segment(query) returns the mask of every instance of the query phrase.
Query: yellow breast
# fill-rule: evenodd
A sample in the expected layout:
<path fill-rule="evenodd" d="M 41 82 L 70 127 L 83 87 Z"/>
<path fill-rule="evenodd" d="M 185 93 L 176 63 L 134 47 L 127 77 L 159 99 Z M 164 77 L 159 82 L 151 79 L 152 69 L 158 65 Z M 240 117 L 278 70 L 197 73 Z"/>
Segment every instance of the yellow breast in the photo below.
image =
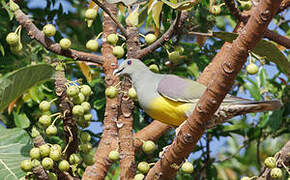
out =
<path fill-rule="evenodd" d="M 146 111 L 152 118 L 172 126 L 179 126 L 184 121 L 187 119 L 186 112 L 187 112 L 192 109 L 193 105 L 189 103 L 177 102 L 171 100 L 160 96 L 160 98 L 155 98 L 150 104 L 150 108 Z"/>

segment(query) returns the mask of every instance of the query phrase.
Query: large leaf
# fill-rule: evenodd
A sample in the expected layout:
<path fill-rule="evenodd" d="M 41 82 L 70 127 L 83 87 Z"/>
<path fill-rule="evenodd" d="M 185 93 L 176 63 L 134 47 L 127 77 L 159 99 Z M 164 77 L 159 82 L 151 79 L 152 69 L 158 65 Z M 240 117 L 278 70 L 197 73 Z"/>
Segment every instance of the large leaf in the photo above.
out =
<path fill-rule="evenodd" d="M 159 24 L 160 20 L 160 16 L 163 5 L 163 3 L 161 2 L 157 2 L 152 8 L 152 17 L 155 24 L 158 29 L 160 28 L 160 22 Z"/>
<path fill-rule="evenodd" d="M 287 58 L 279 49 L 273 42 L 265 40 L 260 40 L 257 44 L 253 50 L 253 52 L 261 57 L 264 57 L 269 60 L 273 62 L 278 65 L 281 70 L 289 77 L 290 77 L 290 63 Z M 231 42 L 238 37 L 238 34 L 227 32 L 213 32 L 213 36 L 221 39 L 228 42 Z"/>
<path fill-rule="evenodd" d="M 52 79 L 55 71 L 53 67 L 49 65 L 45 64 L 38 64 L 40 65 L 36 65 L 23 68 L 17 70 L 11 73 L 9 73 L 0 79 L 0 112 L 4 110 L 8 105 L 8 104 L 21 95 L 30 88 L 36 84 L 42 82 L 46 80 Z"/>
<path fill-rule="evenodd" d="M 0 179 L 3 180 L 16 180 L 24 176 L 25 176 L 25 172 L 24 172 L 20 169 L 20 165 L 21 161 L 25 159 L 29 159 L 29 151 L 32 147 L 32 140 L 31 142 L 30 137 L 27 133 L 27 132 L 19 128 L 9 129 L 7 129 L 0 125 Z"/>

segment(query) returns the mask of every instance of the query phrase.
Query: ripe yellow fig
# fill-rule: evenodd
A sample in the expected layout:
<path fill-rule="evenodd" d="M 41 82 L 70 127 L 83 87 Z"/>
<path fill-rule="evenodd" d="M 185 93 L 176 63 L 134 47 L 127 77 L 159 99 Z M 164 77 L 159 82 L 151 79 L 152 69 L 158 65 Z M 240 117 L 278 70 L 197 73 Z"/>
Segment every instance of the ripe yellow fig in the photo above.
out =
<path fill-rule="evenodd" d="M 273 168 L 270 172 L 270 174 L 271 178 L 276 179 L 281 179 L 283 175 L 283 173 L 281 169 L 279 168 Z"/>
<path fill-rule="evenodd" d="M 124 56 L 125 52 L 123 48 L 124 47 L 119 46 L 115 46 L 113 49 L 113 55 L 118 58 L 122 58 Z"/>
<path fill-rule="evenodd" d="M 137 168 L 141 173 L 145 174 L 149 171 L 150 167 L 150 166 L 147 162 L 143 161 L 139 163 L 138 164 Z"/>
<path fill-rule="evenodd" d="M 258 71 L 258 66 L 256 64 L 252 63 L 250 63 L 246 68 L 246 69 L 249 74 L 253 74 L 252 75 L 257 73 Z"/>
<path fill-rule="evenodd" d="M 113 161 L 115 161 L 119 159 L 119 152 L 114 150 L 115 151 L 111 151 L 109 154 L 109 159 Z"/>
<path fill-rule="evenodd" d="M 69 162 L 65 160 L 63 160 L 59 162 L 58 167 L 60 171 L 64 172 L 69 170 L 70 166 Z"/>
<path fill-rule="evenodd" d="M 175 64 L 181 63 L 180 62 L 182 59 L 182 57 L 179 52 L 180 51 L 174 51 L 170 53 L 168 53 L 168 57 L 171 62 Z"/>
<path fill-rule="evenodd" d="M 145 176 L 143 174 L 139 173 L 140 174 L 136 174 L 134 178 L 134 180 L 143 180 Z"/>
<path fill-rule="evenodd" d="M 137 94 L 134 88 L 132 86 L 128 91 L 128 96 L 132 99 L 136 99 L 137 98 Z"/>
<path fill-rule="evenodd" d="M 149 140 L 147 141 L 145 141 L 142 146 L 142 150 L 147 154 L 152 154 L 156 148 L 156 146 L 154 142 Z"/>
<path fill-rule="evenodd" d="M 13 32 L 9 33 L 6 37 L 6 42 L 11 46 L 16 46 L 18 44 L 19 38 L 17 34 Z"/>
<path fill-rule="evenodd" d="M 42 161 L 41 163 L 44 168 L 44 169 L 48 170 L 53 168 L 53 160 L 50 158 L 49 157 L 45 157 Z"/>
<path fill-rule="evenodd" d="M 71 44 L 71 42 L 68 38 L 64 38 L 62 39 L 61 39 L 59 43 L 62 49 L 66 50 L 70 48 Z"/>
<path fill-rule="evenodd" d="M 118 39 L 119 39 L 117 34 L 111 34 L 107 36 L 107 39 L 108 43 L 115 46 L 118 41 Z"/>
<path fill-rule="evenodd" d="M 97 15 L 97 10 L 94 8 L 90 8 L 86 10 L 85 14 L 85 18 L 91 20 L 95 19 Z"/>
<path fill-rule="evenodd" d="M 193 167 L 192 163 L 188 162 L 185 162 L 185 164 L 184 162 L 181 168 L 181 169 L 184 173 L 188 173 L 189 174 L 193 172 L 194 171 L 194 167 Z"/>
<path fill-rule="evenodd" d="M 247 11 L 251 9 L 252 7 L 252 2 L 251 1 L 247 1 L 243 2 L 245 1 L 240 1 L 242 9 L 247 10 Z"/>
<path fill-rule="evenodd" d="M 50 24 L 46 24 L 43 28 L 43 31 L 46 36 L 50 37 L 55 35 L 56 31 L 56 29 L 54 25 Z"/>
<path fill-rule="evenodd" d="M 90 50 L 91 51 L 97 51 L 98 49 L 98 41 L 96 40 L 89 40 L 86 44 L 86 48 Z"/>
<path fill-rule="evenodd" d="M 151 64 L 149 67 L 149 69 L 153 72 L 158 73 L 159 71 L 159 69 L 157 65 L 155 64 Z"/>
<path fill-rule="evenodd" d="M 157 37 L 153 34 L 150 33 L 145 36 L 145 40 L 146 44 L 150 44 L 149 45 L 156 41 Z"/>
<path fill-rule="evenodd" d="M 31 170 L 32 168 L 32 164 L 31 160 L 24 160 L 22 161 L 20 166 L 22 170 L 26 172 Z"/>
<path fill-rule="evenodd" d="M 267 157 L 264 162 L 265 166 L 268 168 L 272 168 L 276 167 L 276 159 L 273 157 Z"/>
<path fill-rule="evenodd" d="M 117 96 L 118 92 L 116 88 L 117 87 L 109 86 L 110 87 L 106 88 L 105 93 L 106 96 L 110 98 L 113 98 Z"/>
<path fill-rule="evenodd" d="M 32 148 L 30 151 L 30 155 L 31 159 L 40 159 L 41 155 L 40 153 L 40 149 L 36 147 Z"/>
<path fill-rule="evenodd" d="M 43 112 L 49 111 L 50 109 L 50 102 L 46 101 L 42 101 L 39 105 L 39 109 Z"/>

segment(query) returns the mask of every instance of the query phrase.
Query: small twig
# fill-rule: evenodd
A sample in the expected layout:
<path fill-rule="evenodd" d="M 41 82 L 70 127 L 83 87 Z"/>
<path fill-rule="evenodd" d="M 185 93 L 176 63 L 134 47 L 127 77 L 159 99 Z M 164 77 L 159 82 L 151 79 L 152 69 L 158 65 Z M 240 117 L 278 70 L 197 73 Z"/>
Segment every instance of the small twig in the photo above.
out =
<path fill-rule="evenodd" d="M 191 35 L 197 35 L 205 37 L 212 37 L 213 35 L 213 33 L 208 33 L 194 32 L 189 32 L 186 34 Z"/>
<path fill-rule="evenodd" d="M 102 65 L 104 60 L 102 56 L 94 55 L 96 54 L 87 53 L 71 49 L 66 50 L 62 50 L 59 44 L 50 39 L 51 38 L 46 37 L 44 33 L 38 29 L 29 17 L 25 14 L 24 14 L 20 9 L 15 12 L 15 17 L 16 19 L 22 27 L 26 29 L 27 33 L 32 39 L 36 39 L 44 47 L 48 50 L 56 54 L 64 56 L 71 58 L 75 60 L 91 62 L 96 63 L 100 65 Z"/>
<path fill-rule="evenodd" d="M 243 143 L 245 144 L 241 145 L 235 153 L 228 157 L 223 160 L 218 160 L 214 162 L 216 163 L 222 163 L 231 159 L 235 157 L 241 150 L 242 149 L 248 145 L 247 143 Z"/>
<path fill-rule="evenodd" d="M 126 38 L 127 36 L 127 31 L 123 26 L 111 12 L 108 8 L 103 5 L 103 3 L 101 3 L 101 2 L 97 0 L 93 0 L 102 10 L 103 8 L 103 12 L 104 10 L 114 22 L 121 31 Z"/>
<path fill-rule="evenodd" d="M 159 39 L 149 46 L 140 50 L 137 52 L 135 57 L 139 59 L 140 59 L 148 54 L 152 52 L 163 45 L 165 42 L 169 41 L 171 37 L 175 34 L 176 30 L 181 27 L 181 26 L 188 16 L 188 13 L 184 11 L 181 12 L 179 11 L 176 18 L 169 28 Z"/>
<path fill-rule="evenodd" d="M 242 21 L 243 22 L 249 18 L 249 16 L 242 13 L 237 7 L 237 5 L 234 0 L 225 0 L 225 3 L 231 13 L 236 17 L 238 21 Z"/>
<path fill-rule="evenodd" d="M 277 14 L 289 8 L 290 6 L 290 0 L 283 0 L 277 13 Z"/>

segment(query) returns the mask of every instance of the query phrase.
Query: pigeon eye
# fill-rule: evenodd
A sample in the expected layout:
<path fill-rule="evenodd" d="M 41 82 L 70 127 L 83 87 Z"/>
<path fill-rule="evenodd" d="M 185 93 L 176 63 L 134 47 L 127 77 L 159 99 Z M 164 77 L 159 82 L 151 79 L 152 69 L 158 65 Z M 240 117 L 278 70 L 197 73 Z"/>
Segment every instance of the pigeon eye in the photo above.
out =
<path fill-rule="evenodd" d="M 131 65 L 132 63 L 132 61 L 130 60 L 126 62 L 128 63 L 126 64 Z"/>

